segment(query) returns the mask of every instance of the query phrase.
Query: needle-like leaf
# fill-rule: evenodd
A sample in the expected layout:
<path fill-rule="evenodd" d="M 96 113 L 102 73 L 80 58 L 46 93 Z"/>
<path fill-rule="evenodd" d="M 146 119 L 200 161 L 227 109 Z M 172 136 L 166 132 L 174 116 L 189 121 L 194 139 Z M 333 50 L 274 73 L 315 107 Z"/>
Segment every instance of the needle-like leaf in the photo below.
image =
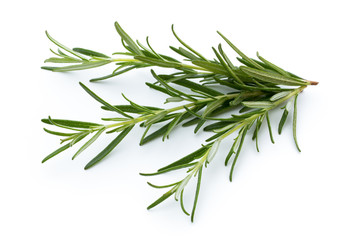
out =
<path fill-rule="evenodd" d="M 73 159 L 74 159 L 82 152 L 92 144 L 105 130 L 107 128 L 103 128 L 101 129 L 90 139 L 76 152 L 72 158 Z"/>
<path fill-rule="evenodd" d="M 297 99 L 298 95 L 296 95 L 294 100 L 294 104 L 293 119 L 293 135 L 294 141 L 299 152 L 301 152 L 301 150 L 298 143 L 296 133 L 297 117 Z"/>
<path fill-rule="evenodd" d="M 155 201 L 146 208 L 149 210 L 153 208 L 159 204 L 164 201 L 168 198 L 175 193 L 175 188 L 173 188 L 171 189 L 160 197 L 160 198 Z"/>
<path fill-rule="evenodd" d="M 279 74 L 278 73 L 274 73 L 261 70 L 254 69 L 249 67 L 242 66 L 239 68 L 247 74 L 257 79 L 261 80 L 265 82 L 282 85 L 295 86 L 304 86 L 309 84 L 309 83 L 303 80 L 291 77 L 287 77 Z"/>
<path fill-rule="evenodd" d="M 128 45 L 128 46 L 132 51 L 138 55 L 143 55 L 143 54 L 137 45 L 131 38 L 121 27 L 118 23 L 119 22 L 115 22 L 115 27 L 118 33 L 121 37 Z"/>
<path fill-rule="evenodd" d="M 72 136 L 75 134 L 73 133 L 64 133 L 55 131 L 49 130 L 45 128 L 43 128 L 45 132 L 50 133 L 48 134 L 52 134 L 58 136 Z"/>
<path fill-rule="evenodd" d="M 71 65 L 62 67 L 58 67 L 48 68 L 47 69 L 43 67 L 43 69 L 48 70 L 50 70 L 54 72 L 64 72 L 82 70 L 89 69 L 98 67 L 111 63 L 111 61 L 109 60 L 99 60 L 101 61 L 96 61 L 90 62 L 92 61 L 82 63 L 80 64 Z"/>
<path fill-rule="evenodd" d="M 79 137 L 75 138 L 73 142 L 70 142 L 63 146 L 59 148 L 45 157 L 42 161 L 42 163 L 46 162 L 46 161 L 62 152 L 67 149 L 71 147 L 76 143 L 80 141 L 88 135 L 86 134 L 80 134 Z"/>
<path fill-rule="evenodd" d="M 233 48 L 233 50 L 239 54 L 242 58 L 249 62 L 255 67 L 259 69 L 264 69 L 263 67 L 248 57 L 243 53 L 229 40 L 222 34 L 218 31 L 218 34 L 228 43 L 231 48 Z"/>
<path fill-rule="evenodd" d="M 291 75 L 287 72 L 281 68 L 270 62 L 265 59 L 258 54 L 260 53 L 257 53 L 257 57 L 264 63 L 269 67 L 274 70 L 280 74 L 284 76 L 291 77 Z"/>
<path fill-rule="evenodd" d="M 191 219 L 192 223 L 194 221 L 194 217 L 197 204 L 200 190 L 201 183 L 202 171 L 202 166 L 201 166 L 198 172 L 198 179 L 196 189 L 194 201 L 193 208 L 191 214 Z"/>
<path fill-rule="evenodd" d="M 57 124 L 62 126 L 78 128 L 85 129 L 97 127 L 103 126 L 100 124 L 90 122 L 78 121 L 73 120 L 57 119 L 48 118 L 46 119 L 45 119 L 40 120 L 44 123 L 52 125 Z"/>
<path fill-rule="evenodd" d="M 84 55 L 92 57 L 107 58 L 109 59 L 110 57 L 102 53 L 97 52 L 92 50 L 81 48 L 73 48 L 73 51 L 77 52 Z"/>
<path fill-rule="evenodd" d="M 50 41 L 51 41 L 56 45 L 62 49 L 63 49 L 68 52 L 81 59 L 87 61 L 87 59 L 82 56 L 69 48 L 62 44 L 57 41 L 52 37 L 50 35 L 46 30 L 45 32 L 46 34 Z"/>
<path fill-rule="evenodd" d="M 121 132 L 114 140 L 97 155 L 85 166 L 85 170 L 89 169 L 102 160 L 116 147 L 131 130 L 133 127 L 133 125 L 132 125 Z"/>
<path fill-rule="evenodd" d="M 83 84 L 80 82 L 79 81 L 80 86 L 91 96 L 97 101 L 99 102 L 109 109 L 118 113 L 124 116 L 129 118 L 133 118 L 133 117 L 127 114 L 123 111 L 119 109 L 108 103 L 93 92 Z"/>
<path fill-rule="evenodd" d="M 191 162 L 202 157 L 208 150 L 210 146 L 209 144 L 204 146 L 203 146 L 197 150 L 182 158 L 177 161 L 174 162 L 164 167 L 159 169 L 158 171 L 162 171 L 166 169 L 167 169 L 180 165 L 186 164 Z"/>

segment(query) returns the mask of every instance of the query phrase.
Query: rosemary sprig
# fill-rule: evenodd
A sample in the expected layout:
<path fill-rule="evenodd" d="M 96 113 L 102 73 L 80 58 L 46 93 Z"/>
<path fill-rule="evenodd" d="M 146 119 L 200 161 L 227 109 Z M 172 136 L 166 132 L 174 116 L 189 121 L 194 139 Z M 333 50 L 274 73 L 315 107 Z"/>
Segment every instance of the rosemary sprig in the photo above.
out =
<path fill-rule="evenodd" d="M 155 83 L 145 83 L 149 87 L 167 96 L 164 103 L 175 102 L 184 102 L 173 108 L 160 108 L 138 104 L 123 96 L 127 104 L 117 105 L 112 105 L 92 91 L 82 83 L 79 84 L 92 98 L 101 104 L 103 109 L 121 115 L 113 118 L 103 118 L 104 124 L 79 121 L 47 118 L 41 120 L 45 123 L 67 131 L 63 131 L 44 129 L 47 133 L 62 137 L 61 142 L 65 144 L 44 158 L 44 162 L 88 137 L 87 141 L 74 153 L 73 159 L 93 144 L 104 133 L 117 135 L 110 144 L 106 147 L 86 165 L 84 169 L 89 169 L 100 162 L 120 143 L 137 123 L 145 129 L 140 141 L 140 146 L 160 136 L 164 142 L 177 126 L 194 126 L 194 133 L 198 132 L 202 127 L 204 131 L 210 131 L 214 133 L 200 148 L 184 157 L 152 173 L 140 173 L 144 176 L 152 176 L 183 169 L 187 170 L 184 178 L 174 183 L 159 186 L 149 183 L 153 188 L 171 188 L 167 192 L 149 206 L 149 210 L 174 195 L 184 213 L 191 216 L 191 221 L 193 221 L 201 184 L 201 179 L 203 171 L 214 158 L 222 141 L 226 138 L 235 135 L 232 145 L 225 160 L 225 165 L 231 164 L 229 177 L 232 182 L 235 166 L 248 133 L 252 131 L 252 139 L 256 141 L 256 147 L 259 152 L 258 135 L 265 119 L 267 124 L 271 141 L 274 142 L 269 116 L 269 112 L 276 108 L 284 106 L 284 112 L 280 120 L 278 130 L 280 134 L 290 112 L 293 107 L 293 135 L 296 147 L 300 151 L 296 136 L 297 96 L 309 85 L 314 85 L 318 83 L 303 79 L 275 65 L 257 54 L 259 60 L 249 58 L 223 35 L 218 32 L 224 41 L 240 56 L 236 59 L 243 65 L 237 66 L 231 61 L 225 53 L 220 43 L 217 48 L 213 48 L 215 59 L 208 59 L 184 42 L 175 32 L 172 25 L 172 32 L 182 47 L 169 47 L 185 60 L 181 61 L 169 56 L 156 52 L 146 38 L 146 46 L 134 40 L 121 28 L 119 24 L 115 22 L 115 27 L 121 38 L 125 52 L 115 52 L 112 57 L 95 51 L 81 48 L 75 48 L 71 49 L 58 42 L 46 32 L 47 37 L 59 48 L 57 52 L 51 50 L 55 56 L 45 60 L 46 63 L 67 64 L 62 66 L 46 66 L 41 68 L 57 72 L 75 71 L 99 67 L 113 62 L 117 67 L 111 74 L 91 79 L 91 83 L 114 77 L 134 69 L 150 67 L 154 66 L 175 69 L 172 74 L 158 74 L 152 69 L 151 73 L 155 80 Z M 195 177 L 197 184 L 191 215 L 186 210 L 183 199 L 183 195 L 187 185 Z M 150 132 L 154 125 L 163 125 L 157 130 Z M 217 86 L 224 86 L 218 91 Z M 179 86 L 186 89 L 181 91 Z"/>

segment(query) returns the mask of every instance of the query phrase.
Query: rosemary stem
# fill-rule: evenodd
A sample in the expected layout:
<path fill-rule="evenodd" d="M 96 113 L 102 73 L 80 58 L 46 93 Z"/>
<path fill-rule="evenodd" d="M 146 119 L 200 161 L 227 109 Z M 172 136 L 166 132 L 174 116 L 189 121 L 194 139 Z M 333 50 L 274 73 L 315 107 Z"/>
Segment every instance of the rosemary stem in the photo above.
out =
<path fill-rule="evenodd" d="M 140 145 L 162 136 L 163 141 L 168 138 L 174 129 L 180 125 L 185 126 L 196 124 L 194 131 L 195 135 L 204 126 L 204 131 L 210 131 L 214 133 L 199 149 L 160 169 L 153 173 L 140 175 L 151 176 L 162 174 L 176 170 L 187 168 L 185 178 L 177 182 L 160 186 L 149 183 L 153 188 L 171 188 L 147 207 L 153 208 L 174 194 L 176 200 L 180 200 L 180 205 L 184 213 L 190 216 L 193 222 L 199 195 L 203 168 L 212 162 L 223 140 L 232 134 L 236 136 L 225 160 L 225 166 L 233 158 L 230 174 L 230 181 L 232 181 L 233 171 L 249 129 L 254 128 L 252 139 L 256 141 L 256 148 L 258 152 L 258 133 L 266 117 L 271 141 L 274 143 L 269 117 L 269 111 L 285 106 L 278 128 L 279 134 L 293 105 L 293 136 L 295 144 L 300 152 L 296 136 L 297 114 L 297 97 L 308 85 L 317 85 L 317 82 L 304 79 L 282 69 L 257 54 L 258 60 L 249 58 L 224 36 L 218 32 L 225 42 L 239 55 L 236 59 L 244 65 L 237 66 L 233 64 L 223 50 L 221 44 L 212 48 L 216 58 L 208 59 L 192 48 L 178 37 L 172 25 L 172 32 L 182 47 L 169 47 L 180 56 L 180 59 L 157 53 L 151 46 L 147 37 L 146 39 L 147 47 L 133 40 L 116 21 L 115 27 L 126 52 L 115 52 L 111 56 L 84 48 L 69 48 L 55 40 L 46 32 L 47 38 L 59 48 L 58 52 L 51 50 L 55 57 L 46 58 L 45 63 L 66 64 L 62 66 L 43 66 L 42 69 L 58 72 L 68 72 L 95 68 L 110 64 L 117 66 L 112 73 L 101 77 L 90 79 L 91 83 L 118 76 L 126 72 L 136 69 L 157 67 L 172 69 L 173 73 L 157 75 L 152 69 L 151 74 L 157 81 L 153 83 L 146 83 L 150 88 L 167 95 L 166 103 L 177 102 L 177 105 L 161 108 L 137 104 L 128 99 L 123 95 L 128 104 L 115 106 L 107 102 L 80 82 L 80 86 L 105 109 L 121 115 L 122 117 L 102 118 L 106 123 L 101 124 L 97 123 L 62 119 L 41 119 L 44 123 L 59 127 L 67 132 L 60 132 L 43 128 L 48 133 L 61 137 L 61 143 L 66 143 L 45 157 L 42 163 L 76 144 L 89 135 L 89 138 L 72 157 L 73 159 L 95 142 L 104 133 L 117 133 L 114 139 L 84 167 L 88 169 L 103 160 L 127 135 L 137 124 L 146 127 L 140 141 Z M 183 201 L 185 187 L 192 178 L 197 178 L 194 201 L 191 213 L 186 212 Z M 216 117 L 225 112 L 240 109 L 239 114 L 229 114 L 225 117 Z M 157 130 L 150 131 L 153 125 L 160 126 Z M 211 88 L 215 86 L 221 89 Z"/>
<path fill-rule="evenodd" d="M 115 62 L 140 62 L 139 60 L 132 58 L 115 58 L 117 59 L 113 59 L 110 61 Z"/>
<path fill-rule="evenodd" d="M 204 68 L 198 66 L 192 65 L 181 63 L 176 62 L 176 63 L 181 65 L 184 68 L 190 69 L 203 71 L 207 73 L 212 73 L 212 72 Z M 111 59 L 112 62 L 132 62 L 143 63 L 143 62 L 137 59 L 133 58 L 114 58 L 116 59 Z"/>
<path fill-rule="evenodd" d="M 236 98 L 239 94 L 240 93 L 235 93 L 233 94 L 215 96 L 212 98 L 207 98 L 183 105 L 171 108 L 164 110 L 159 110 L 156 112 L 142 116 L 137 118 L 131 119 L 117 123 L 106 125 L 105 126 L 106 129 L 122 126 L 127 125 L 133 125 L 135 124 L 146 120 L 161 112 L 166 111 L 166 113 L 170 113 L 184 109 L 195 106 L 196 105 L 208 102 L 214 101 L 214 98 L 218 99 L 221 98 L 226 97 L 227 100 Z"/>

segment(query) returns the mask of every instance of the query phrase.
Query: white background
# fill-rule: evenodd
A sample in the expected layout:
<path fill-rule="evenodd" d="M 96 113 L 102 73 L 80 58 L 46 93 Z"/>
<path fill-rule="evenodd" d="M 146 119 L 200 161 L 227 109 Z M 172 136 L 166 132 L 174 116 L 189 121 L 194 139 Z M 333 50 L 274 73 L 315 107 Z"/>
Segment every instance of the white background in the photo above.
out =
<path fill-rule="evenodd" d="M 357 1 L 225 1 L 62 1 L 10 1 L 0 7 L 1 45 L 1 71 L 0 102 L 1 106 L 0 222 L 0 240 L 29 239 L 46 240 L 101 239 L 193 239 L 197 238 L 266 239 L 360 239 L 360 214 L 359 101 L 360 78 L 359 73 L 360 40 L 359 33 L 360 16 Z M 133 72 L 103 83 L 88 83 L 89 78 L 108 74 L 113 67 L 64 74 L 42 71 L 43 60 L 52 55 L 48 48 L 53 47 L 43 33 L 47 29 L 56 39 L 69 46 L 89 48 L 109 54 L 122 50 L 119 38 L 113 26 L 114 21 L 119 22 L 129 34 L 143 42 L 149 35 L 153 46 L 160 52 L 171 54 L 168 45 L 179 46 L 171 35 L 170 26 L 174 24 L 179 35 L 191 45 L 209 57 L 213 57 L 210 46 L 216 46 L 221 40 L 215 30 L 220 30 L 242 50 L 253 58 L 258 50 L 264 57 L 288 70 L 305 78 L 320 82 L 319 86 L 307 88 L 298 100 L 298 137 L 302 152 L 298 154 L 292 140 L 291 123 L 286 124 L 282 135 L 275 138 L 276 144 L 271 144 L 264 127 L 260 140 L 261 151 L 257 154 L 254 143 L 246 142 L 237 165 L 233 182 L 228 181 L 229 168 L 222 165 L 229 144 L 223 143 L 215 160 L 203 173 L 203 181 L 194 224 L 181 211 L 177 202 L 170 199 L 149 212 L 145 207 L 162 194 L 162 190 L 152 189 L 145 182 L 150 181 L 157 184 L 168 183 L 172 177 L 150 178 L 139 176 L 138 172 L 150 172 L 196 149 L 208 135 L 203 133 L 194 136 L 191 129 L 178 129 L 164 144 L 159 140 L 142 147 L 137 146 L 142 130 L 136 127 L 107 159 L 91 170 L 84 171 L 83 166 L 111 139 L 103 138 L 72 162 L 71 157 L 75 149 L 70 149 L 44 164 L 40 163 L 43 157 L 59 146 L 59 139 L 45 133 L 40 119 L 48 116 L 98 122 L 107 113 L 78 86 L 79 80 L 113 104 L 125 103 L 120 93 L 124 92 L 131 99 L 142 104 L 161 106 L 164 98 L 144 85 L 144 81 L 152 81 L 149 70 Z M 272 114 L 273 127 L 277 125 L 281 112 Z M 191 187 L 186 199 L 188 209 L 192 202 Z"/>

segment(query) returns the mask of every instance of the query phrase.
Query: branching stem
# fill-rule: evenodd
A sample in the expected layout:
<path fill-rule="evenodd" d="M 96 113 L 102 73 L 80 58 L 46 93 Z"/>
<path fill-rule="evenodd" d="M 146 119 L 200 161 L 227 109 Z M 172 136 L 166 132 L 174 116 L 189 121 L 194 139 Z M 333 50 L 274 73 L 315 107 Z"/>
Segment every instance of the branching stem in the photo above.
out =
<path fill-rule="evenodd" d="M 265 114 L 271 110 L 276 108 L 281 104 L 285 102 L 292 97 L 296 96 L 298 94 L 304 90 L 307 86 L 303 86 L 294 90 L 289 94 L 287 96 L 276 101 L 275 101 L 273 106 L 268 108 L 264 108 L 262 112 L 255 114 L 236 125 L 228 131 L 219 137 L 220 140 L 222 140 L 244 126 L 247 125 L 255 120 L 261 116 Z"/>
<path fill-rule="evenodd" d="M 230 181 L 245 138 L 250 129 L 255 126 L 252 139 L 256 141 L 256 146 L 258 150 L 258 134 L 264 120 L 266 118 L 271 141 L 274 142 L 268 113 L 281 105 L 286 105 L 277 130 L 280 134 L 292 105 L 294 106 L 293 125 L 293 136 L 296 146 L 300 152 L 296 137 L 297 96 L 309 85 L 317 85 L 318 82 L 306 80 L 281 68 L 257 54 L 258 60 L 248 57 L 223 35 L 218 32 L 223 39 L 238 55 L 237 59 L 242 65 L 238 66 L 229 59 L 220 44 L 212 49 L 215 54 L 214 58 L 207 59 L 177 36 L 172 26 L 172 33 L 182 46 L 178 47 L 169 46 L 182 60 L 156 52 L 151 46 L 147 37 L 146 42 L 147 46 L 135 41 L 120 26 L 116 21 L 115 26 L 126 52 L 115 52 L 111 57 L 105 54 L 88 49 L 67 47 L 57 41 L 46 32 L 47 37 L 59 48 L 57 52 L 51 50 L 55 56 L 46 59 L 45 63 L 62 64 L 55 66 L 43 66 L 42 69 L 57 72 L 68 72 L 96 68 L 112 63 L 117 66 L 110 74 L 90 79 L 92 83 L 116 77 L 134 69 L 153 67 L 165 68 L 175 70 L 170 74 L 157 74 L 151 70 L 156 83 L 146 83 L 149 87 L 168 96 L 165 103 L 186 101 L 186 104 L 166 109 L 150 106 L 144 106 L 134 103 L 123 95 L 128 105 L 111 105 L 80 82 L 81 87 L 105 109 L 120 114 L 120 118 L 103 118 L 104 121 L 113 121 L 108 125 L 89 122 L 61 119 L 41 119 L 45 123 L 67 131 L 62 132 L 44 129 L 47 133 L 62 137 L 62 143 L 67 142 L 44 158 L 42 162 L 46 161 L 76 144 L 86 137 L 90 137 L 74 155 L 73 159 L 95 142 L 102 133 L 118 133 L 115 138 L 84 167 L 88 169 L 103 160 L 126 136 L 136 124 L 146 127 L 140 142 L 140 146 L 161 136 L 164 142 L 178 125 L 186 126 L 195 125 L 194 133 L 198 132 L 202 127 L 204 131 L 210 131 L 214 133 L 199 149 L 159 169 L 154 173 L 143 175 L 152 176 L 162 174 L 176 170 L 187 168 L 187 173 L 183 179 L 174 183 L 160 186 L 153 184 L 148 185 L 157 188 L 172 188 L 150 205 L 148 209 L 155 207 L 169 197 L 175 194 L 175 199 L 180 201 L 181 207 L 185 214 L 189 215 L 184 206 L 183 198 L 184 190 L 190 179 L 197 177 L 197 181 L 191 219 L 193 221 L 201 184 L 202 170 L 212 161 L 223 139 L 238 131 L 237 136 L 234 141 L 225 160 L 225 166 L 232 158 L 232 164 L 230 172 Z M 230 117 L 221 118 L 213 117 L 235 109 L 239 111 L 238 115 L 232 113 Z M 161 127 L 153 131 L 148 131 L 155 124 Z M 215 121 L 209 124 L 209 120 Z"/>
<path fill-rule="evenodd" d="M 106 125 L 105 126 L 106 129 L 115 128 L 120 126 L 137 124 L 137 123 L 145 121 L 149 119 L 158 113 L 165 111 L 166 111 L 167 114 L 195 106 L 201 104 L 214 101 L 214 97 L 216 99 L 224 98 L 224 97 L 229 100 L 232 99 L 236 98 L 239 94 L 240 93 L 234 93 L 236 94 L 232 94 L 217 96 L 210 98 L 202 99 L 195 102 L 190 103 L 175 107 L 164 110 L 158 110 L 158 111 L 151 114 L 147 114 L 147 115 L 125 121 L 124 121 L 117 123 Z"/>

